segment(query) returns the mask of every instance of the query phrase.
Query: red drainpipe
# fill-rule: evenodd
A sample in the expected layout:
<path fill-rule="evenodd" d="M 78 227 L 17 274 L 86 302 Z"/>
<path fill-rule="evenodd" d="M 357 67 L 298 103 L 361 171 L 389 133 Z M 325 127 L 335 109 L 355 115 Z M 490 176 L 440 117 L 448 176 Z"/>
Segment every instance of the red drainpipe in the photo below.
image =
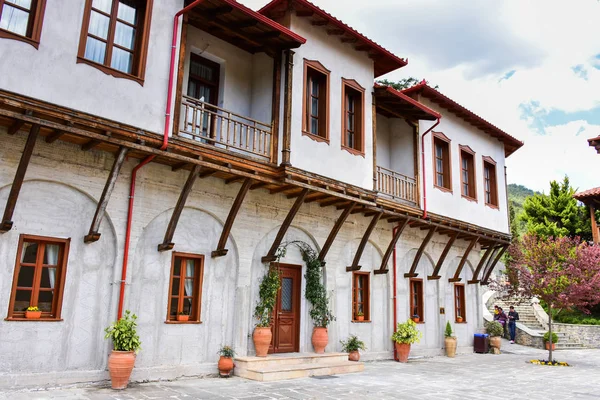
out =
<path fill-rule="evenodd" d="M 423 214 L 422 218 L 425 219 L 427 218 L 427 198 L 426 193 L 427 187 L 425 163 L 425 158 L 424 139 L 427 134 L 435 128 L 439 124 L 441 120 L 441 116 L 439 116 L 436 123 L 432 126 L 422 135 L 421 140 L 422 171 L 423 191 Z"/>
<path fill-rule="evenodd" d="M 121 319 L 123 313 L 123 309 L 127 271 L 132 221 L 133 213 L 135 188 L 137 171 L 154 159 L 157 155 L 151 155 L 142 160 L 132 171 L 130 186 L 129 204 L 128 209 L 126 231 L 120 288 L 117 319 Z M 205 0 L 197 0 L 192 3 L 175 14 L 174 19 L 169 76 L 166 107 L 165 112 L 165 121 L 163 135 L 163 143 L 159 150 L 165 150 L 168 145 L 168 140 L 170 128 L 170 123 L 172 96 L 172 89 L 174 77 L 176 54 L 179 17 Z"/>

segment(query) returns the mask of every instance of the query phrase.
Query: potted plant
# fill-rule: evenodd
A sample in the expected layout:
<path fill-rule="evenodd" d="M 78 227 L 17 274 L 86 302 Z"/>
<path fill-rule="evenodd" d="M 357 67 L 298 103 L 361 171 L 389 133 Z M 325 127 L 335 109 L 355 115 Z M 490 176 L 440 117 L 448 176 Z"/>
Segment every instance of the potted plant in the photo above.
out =
<path fill-rule="evenodd" d="M 457 340 L 455 336 L 453 336 L 453 332 L 449 321 L 447 321 L 444 334 L 445 336 L 445 349 L 447 357 L 451 357 L 451 358 L 455 357 L 457 344 Z"/>
<path fill-rule="evenodd" d="M 490 346 L 496 348 L 500 351 L 501 345 L 501 337 L 504 331 L 502 326 L 499 322 L 495 321 L 487 321 L 485 324 L 486 331 L 490 336 Z"/>
<path fill-rule="evenodd" d="M 414 314 L 412 317 L 412 319 L 415 323 L 419 323 L 420 319 L 419 315 L 418 314 Z"/>
<path fill-rule="evenodd" d="M 141 346 L 140 339 L 136 331 L 137 325 L 137 316 L 126 310 L 123 317 L 105 329 L 106 334 L 105 339 L 111 338 L 113 342 L 113 349 L 108 359 L 108 367 L 110 374 L 113 389 L 126 389 L 135 362 L 136 354 L 139 350 Z"/>
<path fill-rule="evenodd" d="M 25 317 L 28 319 L 39 319 L 41 316 L 41 310 L 36 306 L 32 306 L 34 307 L 28 307 L 25 312 Z"/>
<path fill-rule="evenodd" d="M 550 342 L 550 332 L 546 332 L 545 334 L 544 332 L 543 338 L 545 345 L 546 350 L 550 350 L 550 344 L 552 344 L 552 350 L 556 350 L 556 344 L 558 341 L 558 337 L 556 333 L 552 332 L 551 343 Z"/>
<path fill-rule="evenodd" d="M 181 322 L 185 322 L 189 320 L 189 315 L 182 311 L 177 316 L 177 321 Z"/>
<path fill-rule="evenodd" d="M 339 341 L 342 345 L 342 351 L 349 353 L 348 357 L 349 361 L 359 361 L 360 357 L 359 350 L 366 350 L 364 342 L 359 339 L 356 335 L 350 335 L 346 341 Z"/>
<path fill-rule="evenodd" d="M 360 311 L 359 310 L 356 314 L 356 321 L 364 321 L 364 313 Z"/>
<path fill-rule="evenodd" d="M 219 351 L 220 358 L 218 362 L 218 368 L 220 377 L 227 377 L 231 376 L 231 373 L 234 367 L 233 358 L 235 355 L 235 353 L 231 346 L 222 346 Z"/>
<path fill-rule="evenodd" d="M 409 319 L 404 323 L 398 323 L 396 329 L 391 338 L 395 342 L 395 346 L 398 357 L 398 361 L 404 363 L 408 361 L 408 357 L 410 350 L 411 344 L 419 342 L 423 334 L 417 329 L 416 324 L 413 319 Z"/>
<path fill-rule="evenodd" d="M 271 266 L 261 282 L 259 289 L 259 300 L 255 308 L 254 315 L 258 320 L 253 335 L 253 340 L 257 357 L 266 357 L 268 353 L 269 347 L 272 339 L 271 324 L 271 319 L 277 296 L 280 286 L 280 279 L 278 267 Z"/>
<path fill-rule="evenodd" d="M 463 323 L 463 317 L 461 316 L 457 316 L 456 318 L 456 322 L 459 323 Z"/>

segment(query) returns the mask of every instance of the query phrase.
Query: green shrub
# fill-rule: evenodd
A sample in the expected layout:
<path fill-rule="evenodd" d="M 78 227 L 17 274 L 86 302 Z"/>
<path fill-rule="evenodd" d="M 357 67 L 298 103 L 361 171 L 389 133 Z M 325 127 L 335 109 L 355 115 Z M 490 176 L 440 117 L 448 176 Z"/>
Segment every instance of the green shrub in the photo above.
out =
<path fill-rule="evenodd" d="M 342 345 L 342 351 L 350 353 L 350 352 L 355 351 L 362 350 L 366 350 L 366 348 L 364 342 L 359 339 L 356 335 L 350 335 L 348 339 L 345 341 L 339 341 Z"/>
<path fill-rule="evenodd" d="M 449 321 L 447 321 L 444 334 L 446 338 L 453 338 L 453 332 Z"/>
<path fill-rule="evenodd" d="M 418 343 L 422 337 L 422 333 L 417 329 L 416 324 L 412 319 L 408 319 L 405 323 L 398 323 L 396 329 L 391 338 L 391 340 L 397 343 L 407 344 Z"/>
<path fill-rule="evenodd" d="M 235 352 L 232 347 L 228 346 L 222 346 L 219 351 L 218 354 L 221 356 L 231 358 L 235 356 Z"/>
<path fill-rule="evenodd" d="M 486 321 L 484 325 L 485 325 L 486 332 L 492 337 L 497 336 L 502 336 L 504 332 L 502 325 L 499 322 L 495 321 Z"/>
<path fill-rule="evenodd" d="M 544 343 L 549 341 L 550 333 L 551 332 L 546 332 L 543 336 Z M 552 343 L 557 343 L 558 341 L 558 337 L 556 333 L 552 332 Z"/>
<path fill-rule="evenodd" d="M 257 327 L 270 327 L 272 313 L 275 306 L 277 296 L 280 286 L 280 277 L 278 268 L 270 266 L 268 271 L 264 276 L 259 287 L 259 300 L 255 308 L 254 317 L 258 320 Z"/>
<path fill-rule="evenodd" d="M 106 334 L 105 339 L 112 338 L 114 350 L 119 351 L 133 351 L 137 353 L 141 347 L 141 341 L 136 331 L 137 323 L 136 324 L 137 317 L 135 314 L 131 314 L 129 310 L 126 310 L 123 317 L 105 329 Z"/>

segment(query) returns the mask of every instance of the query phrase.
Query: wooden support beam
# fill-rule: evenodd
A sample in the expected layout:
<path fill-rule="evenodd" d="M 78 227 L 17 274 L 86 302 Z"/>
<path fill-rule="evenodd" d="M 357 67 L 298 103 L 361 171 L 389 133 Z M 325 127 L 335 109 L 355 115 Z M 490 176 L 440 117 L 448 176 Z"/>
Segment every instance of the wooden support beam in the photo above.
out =
<path fill-rule="evenodd" d="M 316 193 L 314 194 L 309 195 L 305 201 L 305 203 L 310 203 L 332 197 L 328 194 Z"/>
<path fill-rule="evenodd" d="M 319 259 L 321 262 L 325 262 L 325 258 L 331 246 L 344 223 L 350 213 L 356 204 L 355 202 L 350 202 L 341 214 L 334 225 L 328 237 L 319 254 Z"/>
<path fill-rule="evenodd" d="M 200 172 L 198 176 L 201 178 L 205 178 L 210 176 L 218 172 L 217 170 L 209 169 L 205 169 L 201 172 Z"/>
<path fill-rule="evenodd" d="M 480 282 L 480 280 L 478 279 L 480 271 L 482 270 L 483 266 L 487 264 L 486 262 L 490 256 L 490 255 L 494 253 L 496 248 L 492 246 L 489 246 L 486 250 L 484 254 L 481 258 L 474 272 L 472 280 L 467 280 L 468 284 L 476 284 Z"/>
<path fill-rule="evenodd" d="M 183 163 L 178 163 L 172 166 L 172 171 L 174 172 L 179 170 L 183 168 L 189 164 L 187 163 L 181 162 Z"/>
<path fill-rule="evenodd" d="M 289 199 L 292 199 L 297 197 L 300 196 L 303 190 L 302 188 L 297 188 L 296 190 L 286 195 L 288 196 L 285 196 Z"/>
<path fill-rule="evenodd" d="M 459 277 L 461 276 L 460 275 L 469 255 L 473 248 L 477 243 L 479 239 L 478 237 L 474 237 L 466 249 L 459 263 L 455 272 L 454 276 L 448 280 L 451 283 L 459 282 L 463 279 Z"/>
<path fill-rule="evenodd" d="M 355 255 L 351 266 L 347 266 L 346 270 L 348 272 L 361 270 L 361 266 L 359 264 L 361 258 L 367 243 L 372 232 L 375 228 L 379 220 L 383 214 L 383 212 L 380 212 L 373 217 L 362 238 Z"/>
<path fill-rule="evenodd" d="M 258 182 L 251 185 L 250 190 L 254 190 L 262 188 L 269 184 L 266 182 Z"/>
<path fill-rule="evenodd" d="M 236 176 L 225 180 L 225 183 L 228 185 L 232 183 L 233 183 L 244 180 L 245 178 L 242 176 Z"/>
<path fill-rule="evenodd" d="M 276 188 L 270 190 L 270 194 L 276 194 L 282 192 L 283 192 L 294 189 L 296 187 L 292 185 L 286 185 Z"/>
<path fill-rule="evenodd" d="M 252 181 L 250 178 L 246 178 L 242 184 L 242 185 L 231 208 L 223 228 L 216 250 L 212 251 L 211 255 L 213 258 L 218 257 L 225 256 L 228 251 L 225 247 L 228 238 L 232 227 L 236 217 L 240 209 L 245 197 L 249 190 L 252 183 Z"/>
<path fill-rule="evenodd" d="M 419 275 L 415 272 L 419 262 L 421 258 L 426 246 L 429 242 L 433 236 L 438 226 L 431 226 L 428 233 L 424 239 L 421 245 L 416 254 L 409 272 L 404 274 L 404 278 L 411 278 L 416 277 Z"/>
<path fill-rule="evenodd" d="M 427 277 L 428 280 L 437 280 L 441 278 L 439 273 L 450 249 L 457 238 L 458 234 L 459 233 L 455 232 L 451 236 L 437 262 L 432 275 Z"/>
<path fill-rule="evenodd" d="M 99 229 L 107 206 L 122 166 L 126 158 L 128 151 L 128 149 L 124 147 L 120 147 L 114 161 L 106 182 L 91 223 L 88 235 L 84 236 L 84 243 L 91 243 L 99 240 L 100 236 Z"/>
<path fill-rule="evenodd" d="M 368 209 L 364 207 L 358 207 L 360 208 L 355 208 L 352 212 L 353 216 L 355 214 L 359 214 L 364 212 Z"/>
<path fill-rule="evenodd" d="M 82 145 L 81 146 L 81 150 L 86 151 L 90 150 L 91 149 L 97 145 L 101 143 L 101 141 L 100 140 L 92 139 Z"/>
<path fill-rule="evenodd" d="M 273 67 L 272 107 L 271 112 L 272 116 L 271 131 L 272 132 L 271 139 L 271 150 L 270 159 L 271 163 L 276 164 L 278 163 L 279 140 L 280 122 L 281 100 L 281 86 L 282 64 L 282 52 L 278 50 L 273 60 L 274 69 Z"/>
<path fill-rule="evenodd" d="M 408 224 L 408 219 L 405 219 L 397 228 L 393 235 L 391 240 L 383 257 L 381 265 L 379 269 L 374 271 L 374 274 L 385 274 L 389 271 L 387 266 L 390 259 L 393 253 L 395 247 L 403 231 Z"/>
<path fill-rule="evenodd" d="M 60 130 L 54 130 L 53 132 L 47 135 L 45 139 L 46 143 L 53 143 L 65 134 L 65 132 Z"/>
<path fill-rule="evenodd" d="M 248 20 L 242 21 L 235 23 L 231 23 L 230 25 L 232 28 L 241 29 L 252 27 L 257 25 L 258 24 L 258 20 L 252 19 L 253 20 Z"/>
<path fill-rule="evenodd" d="M 296 200 L 294 204 L 288 213 L 280 228 L 272 245 L 266 256 L 262 257 L 261 261 L 264 263 L 271 262 L 277 260 L 275 254 L 295 216 L 304 202 L 305 198 L 309 191 L 309 190 L 305 188 L 300 196 Z"/>
<path fill-rule="evenodd" d="M 12 227 L 13 223 L 12 218 L 22 184 L 29 164 L 36 140 L 39 134 L 40 126 L 38 125 L 32 125 L 30 129 L 26 143 L 18 166 L 14 178 L 7 201 L 2 220 L 0 224 L 0 233 L 8 232 Z"/>
<path fill-rule="evenodd" d="M 15 134 L 23 127 L 24 123 L 24 121 L 20 120 L 16 120 L 8 129 L 7 133 L 10 135 L 14 135 Z"/>
<path fill-rule="evenodd" d="M 323 207 L 333 206 L 336 205 L 336 206 L 342 203 L 348 203 L 348 200 L 346 199 L 342 199 L 337 198 L 329 200 L 321 202 L 320 201 L 320 206 Z"/>
<path fill-rule="evenodd" d="M 211 10 L 210 10 L 203 12 L 203 15 L 213 17 L 229 13 L 233 10 L 233 7 L 231 6 L 226 5 L 226 6 L 217 7 Z"/>
<path fill-rule="evenodd" d="M 481 285 L 488 285 L 489 283 L 489 278 L 492 272 L 496 265 L 507 249 L 509 245 L 503 245 L 502 247 L 497 253 L 492 263 L 488 265 L 482 280 Z"/>
<path fill-rule="evenodd" d="M 170 250 L 174 247 L 173 238 L 178 222 L 188 197 L 192 190 L 194 183 L 199 175 L 202 167 L 198 165 L 195 165 L 190 172 L 181 192 L 172 215 L 165 233 L 163 243 L 158 245 L 158 251 L 163 251 Z"/>

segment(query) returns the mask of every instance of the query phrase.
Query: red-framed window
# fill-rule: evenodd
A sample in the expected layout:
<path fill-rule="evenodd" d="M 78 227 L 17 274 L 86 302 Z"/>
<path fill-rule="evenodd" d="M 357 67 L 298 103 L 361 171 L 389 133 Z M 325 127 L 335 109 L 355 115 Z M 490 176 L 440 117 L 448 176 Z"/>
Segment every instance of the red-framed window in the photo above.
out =
<path fill-rule="evenodd" d="M 410 279 L 409 283 L 410 287 L 410 318 L 417 316 L 419 317 L 419 322 L 425 322 L 424 313 L 424 304 L 423 279 Z"/>
<path fill-rule="evenodd" d="M 204 256 L 201 255 L 173 252 L 169 289 L 169 296 L 167 318 L 167 322 L 176 322 L 178 315 L 185 315 L 189 316 L 188 322 L 201 322 L 201 308 Z"/>
<path fill-rule="evenodd" d="M 366 272 L 353 272 L 352 279 L 353 280 L 352 287 L 352 321 L 359 321 L 358 317 L 362 315 L 364 321 L 370 321 L 370 273 Z"/>
<path fill-rule="evenodd" d="M 0 37 L 23 41 L 32 45 L 36 48 L 38 48 L 40 41 L 46 2 L 46 0 L 0 0 Z"/>
<path fill-rule="evenodd" d="M 466 322 L 466 311 L 465 286 L 462 284 L 454 284 L 454 293 L 455 315 L 455 322 Z"/>

